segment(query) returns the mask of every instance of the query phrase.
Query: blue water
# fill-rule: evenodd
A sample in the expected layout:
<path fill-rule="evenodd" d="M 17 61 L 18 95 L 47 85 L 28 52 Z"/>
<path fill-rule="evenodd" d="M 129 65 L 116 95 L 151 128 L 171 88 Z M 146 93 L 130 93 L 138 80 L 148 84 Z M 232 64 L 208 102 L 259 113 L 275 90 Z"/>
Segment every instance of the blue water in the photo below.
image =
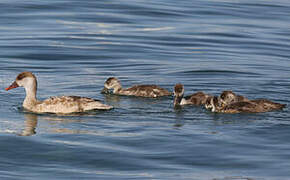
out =
<path fill-rule="evenodd" d="M 290 84 L 290 1 L 286 0 L 269 1 L 265 0 L 210 0 L 184 1 L 162 0 L 112 0 L 106 1 L 84 0 L 55 0 L 45 1 L 1 0 L 0 5 L 0 115 L 0 179 L 48 179 L 175 179 L 238 180 L 290 179 L 290 114 L 289 110 L 290 98 L 289 90 Z M 185 94 L 201 91 L 217 95 L 224 90 L 232 90 L 251 99 L 258 98 L 267 98 L 280 103 L 289 104 L 284 110 L 257 114 L 214 114 L 200 107 L 187 106 L 180 110 L 173 110 L 172 97 L 156 99 L 148 99 L 100 94 L 104 81 L 111 76 L 117 76 L 125 88 L 135 84 L 157 84 L 172 91 L 175 83 L 183 83 L 185 87 Z M 23 110 L 21 106 L 25 94 L 23 88 L 4 91 L 21 71 L 31 71 L 38 77 L 38 98 L 43 99 L 57 95 L 76 95 L 96 98 L 116 108 L 110 111 L 98 111 L 81 114 L 65 116 L 32 114 Z"/>

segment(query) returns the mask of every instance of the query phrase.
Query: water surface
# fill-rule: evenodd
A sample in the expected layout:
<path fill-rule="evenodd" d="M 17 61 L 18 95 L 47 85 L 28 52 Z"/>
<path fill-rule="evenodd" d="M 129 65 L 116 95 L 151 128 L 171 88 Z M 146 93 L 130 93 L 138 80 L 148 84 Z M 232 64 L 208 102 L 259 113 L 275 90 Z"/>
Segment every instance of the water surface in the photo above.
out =
<path fill-rule="evenodd" d="M 225 90 L 232 90 L 251 99 L 258 98 L 267 98 L 280 103 L 290 104 L 289 90 L 290 2 L 283 0 L 272 2 L 264 0 L 244 1 L 228 0 L 182 1 L 162 0 L 86 1 L 66 0 L 37 1 L 3 0 L 0 4 L 0 51 L 0 102 L 0 179 L 175 179 L 208 179 L 212 180 L 261 179 L 290 179 L 290 121 L 289 108 L 279 111 L 257 114 L 214 114 L 201 107 L 188 106 L 180 110 L 173 110 L 172 97 L 155 99 L 138 98 L 100 94 L 104 81 L 112 75 L 120 79 L 125 88 L 135 84 L 157 84 L 171 91 L 176 83 L 184 83 L 186 95 L 200 90 L 216 95 Z M 43 99 L 56 95 L 75 95 L 92 97 L 114 106 L 114 110 L 62 116 L 47 114 L 38 115 L 24 111 L 21 107 L 25 94 L 22 88 L 14 89 L 8 92 L 3 91 L 21 71 L 31 71 L 38 77 L 38 98 Z"/>

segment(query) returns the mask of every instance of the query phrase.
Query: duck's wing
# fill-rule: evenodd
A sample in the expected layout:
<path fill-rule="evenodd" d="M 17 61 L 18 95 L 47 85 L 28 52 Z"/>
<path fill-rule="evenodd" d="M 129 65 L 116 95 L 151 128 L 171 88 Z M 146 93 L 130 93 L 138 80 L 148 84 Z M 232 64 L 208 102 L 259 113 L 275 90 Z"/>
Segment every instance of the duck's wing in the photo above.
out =
<path fill-rule="evenodd" d="M 146 97 L 154 97 L 165 96 L 172 95 L 172 93 L 156 85 L 136 85 L 132 87 L 125 90 L 123 91 L 127 92 L 130 96 L 131 95 Z"/>
<path fill-rule="evenodd" d="M 235 102 L 237 103 L 233 103 L 228 105 L 224 107 L 224 111 L 229 111 L 238 112 L 236 113 L 241 112 L 260 112 L 260 110 L 258 108 L 257 104 L 248 102 Z"/>
<path fill-rule="evenodd" d="M 257 104 L 258 104 L 258 105 L 263 107 L 264 109 L 269 111 L 271 110 L 275 110 L 282 109 L 286 107 L 286 104 L 282 104 L 271 101 L 267 99 L 258 99 L 250 101 Z"/>
<path fill-rule="evenodd" d="M 207 99 L 209 98 L 207 97 L 211 97 L 209 95 L 202 92 L 199 92 L 192 94 L 183 98 L 187 99 L 185 100 L 188 101 L 192 104 L 199 105 L 203 105 L 205 104 Z"/>

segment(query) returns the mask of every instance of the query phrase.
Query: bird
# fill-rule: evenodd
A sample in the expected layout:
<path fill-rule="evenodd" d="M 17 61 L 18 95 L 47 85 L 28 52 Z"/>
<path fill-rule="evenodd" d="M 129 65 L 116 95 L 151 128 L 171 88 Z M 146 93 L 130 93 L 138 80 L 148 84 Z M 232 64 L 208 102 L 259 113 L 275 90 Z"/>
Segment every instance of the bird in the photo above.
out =
<path fill-rule="evenodd" d="M 174 107 L 176 107 L 184 105 L 195 105 L 199 106 L 200 105 L 204 105 L 209 97 L 211 97 L 211 95 L 205 94 L 206 93 L 200 91 L 190 95 L 184 97 L 184 86 L 180 83 L 179 83 L 175 85 L 174 90 Z"/>
<path fill-rule="evenodd" d="M 243 96 L 235 94 L 234 92 L 230 91 L 223 91 L 220 96 L 220 100 L 221 100 L 224 106 L 225 106 L 239 102 L 247 102 L 253 103 L 257 105 L 256 109 L 258 106 L 259 108 L 255 110 L 261 112 L 266 112 L 270 111 L 283 109 L 287 105 L 269 101 L 271 100 L 265 99 L 257 99 L 251 100 Z M 244 104 L 246 103 L 242 103 Z"/>
<path fill-rule="evenodd" d="M 278 106 L 277 104 L 279 104 L 280 108 L 279 109 L 281 109 L 286 106 L 278 103 L 276 103 L 273 108 L 270 103 L 270 105 L 264 105 L 269 101 L 254 101 L 256 100 L 250 101 L 240 101 L 228 104 L 225 104 L 224 105 L 219 96 L 215 96 L 210 99 L 210 100 L 206 102 L 206 104 L 210 103 L 210 105 L 207 105 L 212 112 L 227 113 L 256 113 L 267 112 L 275 110 L 278 110 Z"/>
<path fill-rule="evenodd" d="M 133 96 L 144 97 L 155 98 L 163 96 L 170 96 L 173 94 L 167 90 L 156 85 L 135 85 L 129 88 L 125 89 L 123 89 L 121 84 L 119 80 L 115 77 L 111 77 L 107 79 L 104 84 L 104 88 L 102 91 L 102 93 L 109 93 L 107 92 L 111 89 L 113 89 L 113 94 L 120 95 Z"/>
<path fill-rule="evenodd" d="M 37 100 L 36 94 L 37 92 L 37 78 L 33 73 L 29 72 L 22 72 L 17 76 L 15 81 L 11 85 L 5 89 L 7 91 L 14 88 L 21 87 L 25 88 L 26 96 L 22 105 L 26 110 L 37 113 L 47 113 L 64 114 L 82 112 L 99 109 L 100 110 L 108 110 L 113 108 L 113 107 L 102 103 L 98 100 L 86 97 L 74 96 L 57 96 L 51 97 L 42 101 Z"/>

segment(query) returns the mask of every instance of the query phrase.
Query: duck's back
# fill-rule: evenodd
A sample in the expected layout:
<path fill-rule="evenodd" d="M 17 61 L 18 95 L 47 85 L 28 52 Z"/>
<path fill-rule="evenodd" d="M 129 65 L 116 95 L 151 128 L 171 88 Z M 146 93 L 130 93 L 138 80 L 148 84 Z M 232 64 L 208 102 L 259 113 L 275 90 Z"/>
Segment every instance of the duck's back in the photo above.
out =
<path fill-rule="evenodd" d="M 241 101 L 243 102 L 238 102 L 230 104 L 226 106 L 222 109 L 222 112 L 227 113 L 240 113 L 244 112 L 247 113 L 251 113 L 264 112 L 264 109 L 257 105 L 257 104 L 249 102 Z"/>
<path fill-rule="evenodd" d="M 249 101 L 249 99 L 243 96 L 239 95 L 237 95 L 236 98 L 236 102 Z"/>
<path fill-rule="evenodd" d="M 286 107 L 286 104 L 282 104 L 270 101 L 271 100 L 265 99 L 258 99 L 250 101 L 254 103 L 255 103 L 260 106 L 264 108 L 266 112 L 267 111 L 276 110 L 282 109 Z"/>
<path fill-rule="evenodd" d="M 43 101 L 41 101 L 36 105 L 35 110 L 35 111 L 45 113 L 67 113 L 82 112 L 95 109 L 111 109 L 112 107 L 101 103 L 100 101 L 90 98 L 83 97 L 77 96 L 60 96 L 56 97 L 51 97 Z"/>
<path fill-rule="evenodd" d="M 123 94 L 126 95 L 130 95 L 144 97 L 154 97 L 152 98 L 163 96 L 168 96 L 173 94 L 171 93 L 165 89 L 162 88 L 156 85 L 136 85 L 132 87 L 127 89 L 123 90 Z"/>
<path fill-rule="evenodd" d="M 203 105 L 205 104 L 207 99 L 209 96 L 209 95 L 202 92 L 199 92 L 195 93 L 185 97 L 184 98 L 188 104 L 199 105 Z"/>

